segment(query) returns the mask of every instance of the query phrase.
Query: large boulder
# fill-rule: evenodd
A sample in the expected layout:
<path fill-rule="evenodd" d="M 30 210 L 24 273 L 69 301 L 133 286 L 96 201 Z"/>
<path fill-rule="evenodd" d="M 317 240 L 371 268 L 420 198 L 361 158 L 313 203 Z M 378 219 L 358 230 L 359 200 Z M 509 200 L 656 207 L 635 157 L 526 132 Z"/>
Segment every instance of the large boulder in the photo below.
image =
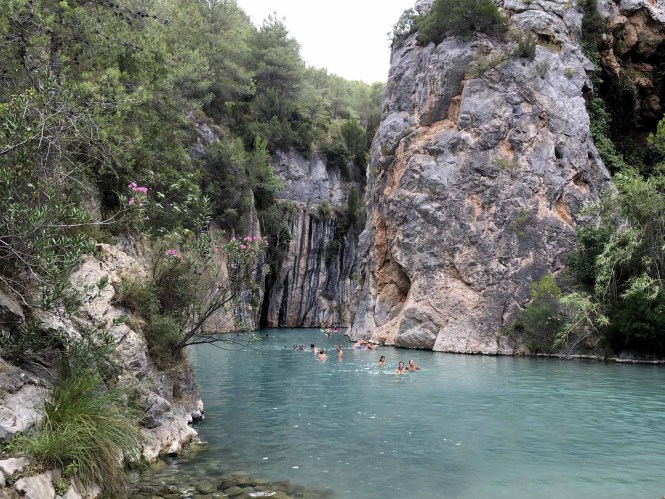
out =
<path fill-rule="evenodd" d="M 0 329 L 11 329 L 24 323 L 25 319 L 24 313 L 22 308 L 14 298 L 0 290 Z"/>
<path fill-rule="evenodd" d="M 27 499 L 54 499 L 56 495 L 55 488 L 53 484 L 54 478 L 54 471 L 47 471 L 47 472 L 34 476 L 26 477 L 22 478 L 15 483 L 14 488 L 23 497 Z"/>
<path fill-rule="evenodd" d="M 45 397 L 48 393 L 48 385 L 45 380 L 17 367 L 11 365 L 0 358 L 0 391 L 3 395 L 0 399 L 0 440 L 7 441 L 17 434 L 25 432 L 34 427 L 42 418 L 41 413 Z"/>

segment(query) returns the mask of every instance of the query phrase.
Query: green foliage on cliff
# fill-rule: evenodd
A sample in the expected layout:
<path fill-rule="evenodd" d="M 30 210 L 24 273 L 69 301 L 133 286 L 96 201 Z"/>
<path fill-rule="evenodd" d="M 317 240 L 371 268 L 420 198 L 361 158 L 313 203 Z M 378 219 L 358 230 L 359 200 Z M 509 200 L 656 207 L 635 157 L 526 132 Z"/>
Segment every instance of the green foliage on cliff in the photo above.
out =
<path fill-rule="evenodd" d="M 525 340 L 526 348 L 535 353 L 551 353 L 556 336 L 563 326 L 565 318 L 562 312 L 560 302 L 561 292 L 552 275 L 546 274 L 539 281 L 531 283 L 530 302 L 521 312 L 519 316 L 513 324 L 512 329 L 521 334 Z"/>
<path fill-rule="evenodd" d="M 421 17 L 417 22 L 419 43 L 424 44 L 433 42 L 438 44 L 447 36 L 453 36 L 470 37 L 477 33 L 482 33 L 496 37 L 502 37 L 508 30 L 508 21 L 491 0 L 435 0 L 429 13 Z"/>
<path fill-rule="evenodd" d="M 418 30 L 419 14 L 413 9 L 408 9 L 403 12 L 398 21 L 393 27 L 392 31 L 389 33 L 392 43 L 393 48 L 397 48 L 401 46 L 406 38 Z"/>
<path fill-rule="evenodd" d="M 110 240 L 129 231 L 160 238 L 173 232 L 206 230 L 197 223 L 210 208 L 217 223 L 236 233 L 246 233 L 249 211 L 255 207 L 269 237 L 284 240 L 274 204 L 281 185 L 268 162 L 268 153 L 293 148 L 307 155 L 321 150 L 346 177 L 362 179 L 370 141 L 379 122 L 383 85 L 349 81 L 303 64 L 298 47 L 283 21 L 271 16 L 257 29 L 233 0 L 202 2 L 195 0 L 166 4 L 150 2 L 88 3 L 39 0 L 32 2 L 10 2 L 0 14 L 0 200 L 0 285 L 30 305 L 36 305 L 31 289 L 38 287 L 43 306 L 76 308 L 76 297 L 69 295 L 67 277 L 85 253 L 92 253 L 93 240 Z M 206 122 L 221 140 L 212 145 L 203 160 L 194 159 L 188 154 L 197 137 L 192 121 Z M 140 202 L 127 187 L 133 182 L 150 190 Z"/>
<path fill-rule="evenodd" d="M 584 292 L 588 293 L 594 301 L 602 306 L 602 312 L 609 322 L 601 328 L 604 340 L 612 350 L 665 354 L 665 281 L 663 272 L 665 268 L 665 176 L 658 174 L 644 180 L 636 171 L 625 171 L 614 176 L 614 184 L 617 190 L 606 194 L 605 198 L 594 207 L 598 222 L 596 226 L 586 226 L 578 232 L 578 246 L 570 261 L 571 271 Z"/>
<path fill-rule="evenodd" d="M 665 268 L 665 166 L 665 125 L 662 119 L 646 143 L 636 136 L 636 130 L 644 130 L 649 124 L 640 118 L 637 91 L 625 71 L 620 79 L 602 70 L 598 48 L 603 46 L 606 22 L 597 10 L 596 0 L 585 0 L 579 4 L 584 14 L 581 39 L 585 54 L 596 64 L 597 74 L 593 79 L 594 91 L 588 101 L 591 133 L 601 158 L 613 175 L 613 187 L 590 210 L 593 222 L 582 225 L 577 231 L 577 248 L 569 257 L 568 265 L 573 290 L 563 298 L 574 323 L 598 336 L 607 352 L 636 352 L 640 354 L 665 354 L 665 297 L 663 275 Z M 564 339 L 568 333 L 563 331 L 559 339 Z"/>

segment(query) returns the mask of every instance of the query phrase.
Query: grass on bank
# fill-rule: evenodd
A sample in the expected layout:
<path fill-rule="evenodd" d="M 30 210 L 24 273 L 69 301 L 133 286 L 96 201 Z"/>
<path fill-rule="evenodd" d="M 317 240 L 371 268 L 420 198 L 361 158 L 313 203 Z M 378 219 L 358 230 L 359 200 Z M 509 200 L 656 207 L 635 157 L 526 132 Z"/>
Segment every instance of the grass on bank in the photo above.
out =
<path fill-rule="evenodd" d="M 41 465 L 63 469 L 66 477 L 76 477 L 86 484 L 96 484 L 107 494 L 122 489 L 127 481 L 123 463 L 126 458 L 140 456 L 140 443 L 135 420 L 122 402 L 123 391 L 116 389 L 106 389 L 99 374 L 88 367 L 65 365 L 53 387 L 53 391 L 45 404 L 43 420 L 37 432 L 20 438 L 17 447 L 33 457 Z"/>

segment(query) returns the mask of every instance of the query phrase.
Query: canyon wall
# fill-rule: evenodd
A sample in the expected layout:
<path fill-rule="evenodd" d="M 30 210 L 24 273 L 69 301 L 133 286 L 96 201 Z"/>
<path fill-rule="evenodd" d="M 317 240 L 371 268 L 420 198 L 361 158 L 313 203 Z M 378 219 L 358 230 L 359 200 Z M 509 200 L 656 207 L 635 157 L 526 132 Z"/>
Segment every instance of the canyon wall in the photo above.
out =
<path fill-rule="evenodd" d="M 500 334 L 529 300 L 531 283 L 550 273 L 556 276 L 565 266 L 565 256 L 573 246 L 575 227 L 583 220 L 582 209 L 608 186 L 609 176 L 592 141 L 585 98 L 592 90 L 593 65 L 584 55 L 577 40 L 583 14 L 570 2 L 508 0 L 499 3 L 510 17 L 511 27 L 534 34 L 538 42 L 533 59 L 514 55 L 516 38 L 499 41 L 480 34 L 469 39 L 449 37 L 439 44 L 418 45 L 415 33 L 393 50 L 380 130 L 372 146 L 367 192 L 367 224 L 360 238 L 358 275 L 351 334 L 353 338 L 366 338 L 390 345 L 467 353 L 514 353 L 515 347 Z M 432 2 L 420 1 L 416 7 L 425 11 Z"/>
<path fill-rule="evenodd" d="M 276 173 L 284 180 L 285 187 L 279 194 L 281 199 L 288 202 L 291 208 L 286 215 L 290 236 L 287 250 L 266 280 L 266 290 L 260 324 L 269 327 L 316 327 L 323 323 L 349 324 L 352 292 L 351 274 L 356 255 L 357 237 L 353 229 L 340 232 L 336 211 L 345 210 L 349 189 L 357 185 L 342 178 L 339 170 L 328 168 L 324 159 L 315 153 L 309 160 L 295 152 L 274 154 L 272 163 Z"/>

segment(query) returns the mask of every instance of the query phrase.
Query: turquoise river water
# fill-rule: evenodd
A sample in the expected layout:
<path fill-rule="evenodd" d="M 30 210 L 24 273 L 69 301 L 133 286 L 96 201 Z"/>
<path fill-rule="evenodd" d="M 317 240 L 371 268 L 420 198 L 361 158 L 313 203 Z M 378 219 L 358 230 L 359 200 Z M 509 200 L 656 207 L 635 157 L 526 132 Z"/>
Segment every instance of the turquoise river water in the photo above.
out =
<path fill-rule="evenodd" d="M 206 405 L 206 419 L 195 428 L 210 447 L 188 464 L 214 475 L 216 465 L 271 480 L 288 480 L 310 487 L 331 489 L 338 498 L 376 499 L 390 497 L 441 498 L 662 498 L 665 494 L 665 372 L 664 367 L 546 359 L 456 355 L 382 347 L 375 351 L 354 351 L 341 333 L 329 338 L 315 329 L 260 330 L 259 336 L 271 335 L 240 350 L 224 350 L 210 346 L 199 347 L 193 354 L 203 399 Z M 326 347 L 330 360 L 322 364 L 308 351 L 293 351 L 293 343 Z M 413 358 L 424 370 L 400 376 L 393 374 L 398 361 Z M 340 342 L 344 350 L 343 362 L 338 360 L 333 347 Z M 380 354 L 387 357 L 387 368 L 377 366 Z"/>

